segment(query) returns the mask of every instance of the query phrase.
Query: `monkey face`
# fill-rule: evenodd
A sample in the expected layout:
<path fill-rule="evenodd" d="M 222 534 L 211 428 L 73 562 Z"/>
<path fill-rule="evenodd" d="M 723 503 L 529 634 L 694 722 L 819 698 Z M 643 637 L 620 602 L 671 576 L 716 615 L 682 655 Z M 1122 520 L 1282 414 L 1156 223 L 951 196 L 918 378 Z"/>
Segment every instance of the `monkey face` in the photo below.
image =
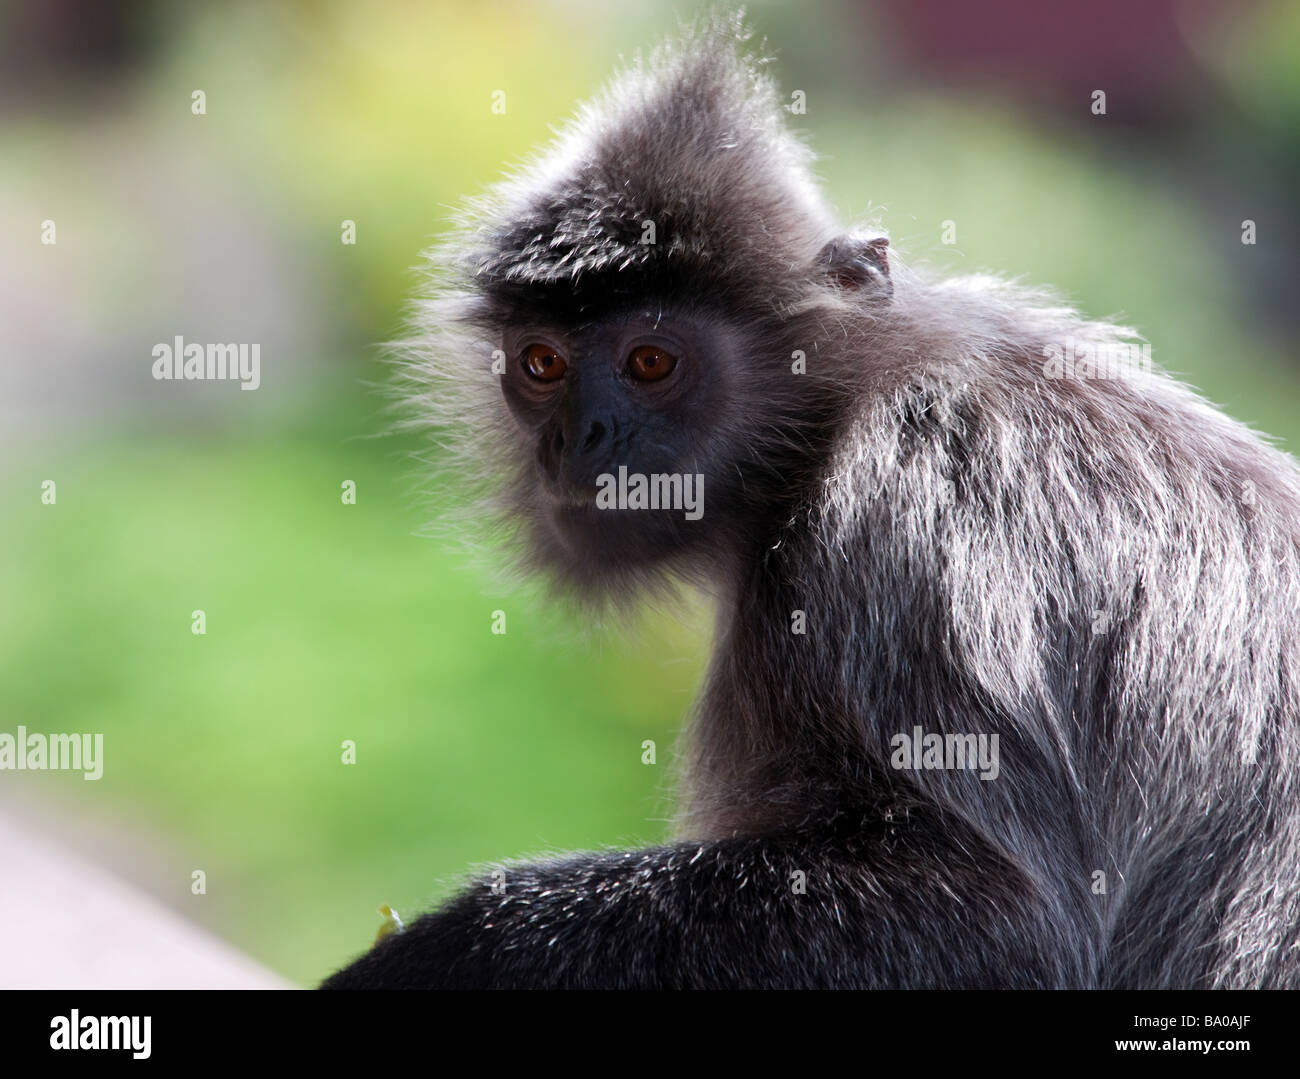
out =
<path fill-rule="evenodd" d="M 737 547 L 771 546 L 793 510 L 801 479 L 818 446 L 835 430 L 834 417 L 848 398 L 841 351 L 823 352 L 814 371 L 805 360 L 826 329 L 809 297 L 863 307 L 887 304 L 892 290 L 884 239 L 841 236 L 825 246 L 814 261 L 759 290 L 707 288 L 707 282 L 660 266 L 664 291 L 638 288 L 650 274 L 622 274 L 613 282 L 594 275 L 555 282 L 493 282 L 471 322 L 506 357 L 499 381 L 518 447 L 507 442 L 516 479 L 511 507 L 529 526 L 537 559 L 571 580 L 574 566 L 605 569 L 599 583 L 673 562 L 685 570 L 730 561 Z M 857 379 L 860 363 L 847 370 Z"/>
<path fill-rule="evenodd" d="M 507 367 L 502 382 L 504 398 L 524 440 L 535 497 L 552 532 L 570 554 L 603 561 L 656 562 L 687 551 L 711 529 L 712 496 L 733 481 L 725 474 L 734 470 L 721 422 L 737 396 L 734 375 L 742 348 L 741 335 L 719 318 L 641 307 L 571 328 L 520 324 L 502 334 Z"/>

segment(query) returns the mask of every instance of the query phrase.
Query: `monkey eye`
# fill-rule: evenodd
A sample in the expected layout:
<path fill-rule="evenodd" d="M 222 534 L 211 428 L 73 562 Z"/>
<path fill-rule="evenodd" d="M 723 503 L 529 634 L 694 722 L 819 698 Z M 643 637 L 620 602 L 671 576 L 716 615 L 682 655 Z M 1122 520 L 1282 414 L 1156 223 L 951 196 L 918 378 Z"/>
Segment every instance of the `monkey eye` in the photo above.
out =
<path fill-rule="evenodd" d="M 671 373 L 677 364 L 677 358 L 659 347 L 651 345 L 645 345 L 632 349 L 628 361 L 628 370 L 632 377 L 640 381 L 657 381 Z"/>
<path fill-rule="evenodd" d="M 524 349 L 521 359 L 524 368 L 530 376 L 541 381 L 554 381 L 562 378 L 567 369 L 567 362 L 553 347 L 535 342 Z"/>

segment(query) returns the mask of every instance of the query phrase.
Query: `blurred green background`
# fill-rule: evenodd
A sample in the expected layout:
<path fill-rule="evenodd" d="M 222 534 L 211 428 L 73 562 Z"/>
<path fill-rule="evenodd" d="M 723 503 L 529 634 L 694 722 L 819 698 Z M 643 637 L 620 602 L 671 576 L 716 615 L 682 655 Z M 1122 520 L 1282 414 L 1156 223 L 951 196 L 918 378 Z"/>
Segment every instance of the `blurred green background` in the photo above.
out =
<path fill-rule="evenodd" d="M 394 432 L 383 391 L 391 381 L 375 344 L 397 336 L 421 249 L 450 222 L 453 208 L 543 141 L 617 63 L 697 10 L 693 4 L 473 3 L 65 3 L 0 8 L 0 535 L 0 730 L 103 731 L 106 774 L 0 773 L 0 809 L 97 859 L 297 983 L 316 981 L 370 942 L 381 901 L 411 914 L 447 892 L 472 864 L 560 849 L 654 842 L 669 834 L 674 738 L 702 675 L 710 611 L 695 600 L 628 625 L 591 625 L 506 582 L 490 535 L 472 536 L 474 554 L 437 535 L 455 495 L 423 483 L 424 439 Z M 805 90 L 808 112 L 790 117 L 823 156 L 819 170 L 844 217 L 883 223 L 904 259 L 953 271 L 992 270 L 1055 286 L 1092 316 L 1117 316 L 1147 335 L 1158 363 L 1185 376 L 1238 417 L 1296 446 L 1296 197 L 1300 155 L 1300 16 L 1291 4 L 1095 4 L 1074 15 L 1005 0 L 984 7 L 937 1 L 910 5 L 760 3 L 749 9 L 778 56 L 782 91 Z M 262 388 L 152 381 L 150 348 L 174 338 L 262 343 Z M 1106 116 L 1089 111 L 1094 88 L 1108 91 Z M 207 895 L 190 894 L 192 870 L 207 872 Z M 191 610 L 206 611 L 207 635 L 191 634 Z M 1244 219 L 1257 221 L 1258 243 L 1240 243 Z M 357 482 L 357 505 L 340 502 L 342 481 Z M 356 221 L 356 245 L 340 243 L 342 221 Z M 658 743 L 657 764 L 642 764 L 643 740 Z M 492 91 L 506 90 L 506 114 L 491 113 Z M 507 611 L 507 634 L 490 633 L 496 609 Z M 341 763 L 343 740 L 356 740 L 356 764 Z M 57 505 L 39 498 L 46 479 L 57 481 Z M 41 244 L 43 221 L 56 222 L 57 244 Z M 193 90 L 205 91 L 206 115 L 191 113 Z"/>

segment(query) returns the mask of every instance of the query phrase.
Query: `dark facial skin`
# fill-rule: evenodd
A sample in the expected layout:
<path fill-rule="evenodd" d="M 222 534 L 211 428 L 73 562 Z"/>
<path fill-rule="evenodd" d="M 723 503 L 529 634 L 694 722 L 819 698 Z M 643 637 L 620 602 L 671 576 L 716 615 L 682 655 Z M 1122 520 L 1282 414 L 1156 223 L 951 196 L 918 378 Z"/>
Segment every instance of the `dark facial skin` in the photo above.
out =
<path fill-rule="evenodd" d="M 532 447 L 538 485 L 551 526 L 566 548 L 585 557 L 658 561 L 691 546 L 706 530 L 723 451 L 716 427 L 730 396 L 728 383 L 736 367 L 738 336 L 713 319 L 642 308 L 577 327 L 515 326 L 502 335 L 507 367 L 502 383 L 505 400 Z M 631 474 L 704 475 L 704 517 L 687 521 L 682 509 L 601 509 L 595 503 L 599 476 L 617 474 L 621 465 Z"/>

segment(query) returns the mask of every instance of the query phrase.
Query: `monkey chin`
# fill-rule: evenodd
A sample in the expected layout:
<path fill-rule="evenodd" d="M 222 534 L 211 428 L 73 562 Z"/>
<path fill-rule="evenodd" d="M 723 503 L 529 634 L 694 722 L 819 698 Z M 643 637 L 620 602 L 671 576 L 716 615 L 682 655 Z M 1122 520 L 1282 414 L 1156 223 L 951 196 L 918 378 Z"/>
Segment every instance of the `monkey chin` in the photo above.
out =
<path fill-rule="evenodd" d="M 682 510 L 598 508 L 593 500 L 555 497 L 550 499 L 548 517 L 554 541 L 562 550 L 556 553 L 571 566 L 575 561 L 588 570 L 596 569 L 605 574 L 616 575 L 623 571 L 635 576 L 662 566 L 687 553 L 693 545 L 692 531 L 699 531 L 703 522 L 685 520 Z"/>

